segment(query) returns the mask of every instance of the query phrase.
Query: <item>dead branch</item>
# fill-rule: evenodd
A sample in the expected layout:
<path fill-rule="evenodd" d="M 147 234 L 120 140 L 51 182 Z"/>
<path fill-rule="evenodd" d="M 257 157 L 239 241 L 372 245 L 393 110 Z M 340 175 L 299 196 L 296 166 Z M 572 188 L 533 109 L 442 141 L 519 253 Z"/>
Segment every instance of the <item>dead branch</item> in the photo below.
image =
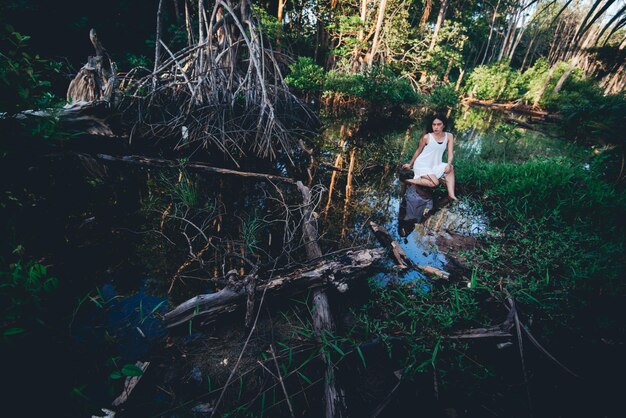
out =
<path fill-rule="evenodd" d="M 339 258 L 328 260 L 323 259 L 289 273 L 264 282 L 257 278 L 255 293 L 269 291 L 272 296 L 281 296 L 298 294 L 308 289 L 328 286 L 332 284 L 336 286 L 347 281 L 356 279 L 376 263 L 382 259 L 384 251 L 380 249 L 351 251 Z M 200 318 L 206 321 L 214 320 L 221 314 L 234 311 L 240 306 L 247 293 L 244 287 L 237 289 L 228 287 L 215 293 L 197 296 L 185 302 L 163 316 L 168 328 L 182 324 L 194 318 Z"/>
<path fill-rule="evenodd" d="M 228 169 L 213 167 L 202 163 L 186 162 L 183 167 L 205 172 L 256 178 L 272 181 L 287 182 L 285 183 L 296 184 L 295 180 L 291 178 L 267 174 L 232 170 Z M 110 161 L 117 161 L 126 163 L 160 167 L 181 167 L 180 162 L 169 160 L 148 157 L 135 155 L 131 156 L 113 156 L 105 154 L 96 154 L 99 159 Z"/>

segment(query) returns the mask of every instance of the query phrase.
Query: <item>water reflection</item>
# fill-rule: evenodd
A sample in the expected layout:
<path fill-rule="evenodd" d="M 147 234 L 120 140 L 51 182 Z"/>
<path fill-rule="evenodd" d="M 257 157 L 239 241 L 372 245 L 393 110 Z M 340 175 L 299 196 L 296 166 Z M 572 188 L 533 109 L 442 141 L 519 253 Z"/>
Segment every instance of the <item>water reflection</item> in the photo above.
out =
<path fill-rule="evenodd" d="M 433 195 L 432 191 L 413 185 L 408 185 L 403 198 L 400 204 L 398 218 L 398 234 L 403 237 L 408 236 L 414 228 L 415 224 L 423 222 L 427 216 L 433 209 Z"/>

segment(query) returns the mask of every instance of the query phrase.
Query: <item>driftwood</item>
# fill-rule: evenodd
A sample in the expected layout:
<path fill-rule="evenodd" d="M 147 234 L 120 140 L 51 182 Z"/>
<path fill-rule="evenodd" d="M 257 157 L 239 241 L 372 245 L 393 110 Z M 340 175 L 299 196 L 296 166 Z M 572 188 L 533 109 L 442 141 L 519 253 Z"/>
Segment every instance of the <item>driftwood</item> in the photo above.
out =
<path fill-rule="evenodd" d="M 338 286 L 346 281 L 353 279 L 383 258 L 383 249 L 349 251 L 341 257 L 330 260 L 321 259 L 316 262 L 287 274 L 272 279 L 264 283 L 258 278 L 254 279 L 257 284 L 255 290 L 257 294 L 261 293 L 267 288 L 268 295 L 275 296 L 282 296 L 298 294 L 308 289 L 331 285 Z M 240 306 L 247 297 L 247 288 L 233 289 L 227 287 L 215 293 L 197 296 L 184 302 L 171 311 L 165 314 L 164 320 L 168 328 L 176 326 L 195 318 L 200 318 L 206 321 L 214 320 L 221 314 L 234 311 Z"/>
<path fill-rule="evenodd" d="M 404 269 L 410 268 L 419 270 L 427 275 L 436 277 L 442 279 L 449 279 L 450 274 L 447 272 L 431 266 L 423 266 L 414 264 L 412 260 L 408 257 L 399 244 L 384 227 L 379 225 L 374 222 L 370 222 L 370 227 L 381 244 L 390 250 L 396 264 L 399 268 Z"/>
<path fill-rule="evenodd" d="M 295 180 L 287 177 L 251 172 L 247 172 L 221 168 L 213 167 L 202 163 L 192 162 L 188 162 L 184 164 L 185 168 L 206 172 L 247 177 L 258 178 L 273 181 L 295 184 Z M 177 161 L 139 156 L 114 156 L 103 154 L 97 154 L 97 158 L 104 160 L 157 167 L 179 167 L 182 165 Z"/>

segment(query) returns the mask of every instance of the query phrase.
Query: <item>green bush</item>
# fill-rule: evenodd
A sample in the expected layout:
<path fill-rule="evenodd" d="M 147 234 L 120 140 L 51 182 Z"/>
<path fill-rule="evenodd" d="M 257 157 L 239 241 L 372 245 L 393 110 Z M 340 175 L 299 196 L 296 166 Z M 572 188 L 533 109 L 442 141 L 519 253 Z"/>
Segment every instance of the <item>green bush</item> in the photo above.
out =
<path fill-rule="evenodd" d="M 0 319 L 0 325 L 4 338 L 24 333 L 34 322 L 42 322 L 39 316 L 45 296 L 58 288 L 58 279 L 49 275 L 46 267 L 38 262 L 30 260 L 24 260 L 21 256 L 23 249 L 20 245 L 14 252 L 20 255 L 20 259 L 15 263 L 10 265 L 8 270 L 0 272 L 0 303 L 2 315 Z"/>
<path fill-rule="evenodd" d="M 469 76 L 465 84 L 465 91 L 470 95 L 480 100 L 515 100 L 519 98 L 524 94 L 526 87 L 520 73 L 503 62 L 490 65 L 482 65 L 475 68 Z"/>
<path fill-rule="evenodd" d="M 325 94 L 339 94 L 363 99 L 375 104 L 400 105 L 415 105 L 421 102 L 419 94 L 415 91 L 407 80 L 396 75 L 390 70 L 386 68 L 375 67 L 363 73 L 344 73 L 336 71 L 330 71 L 327 75 L 323 90 Z"/>
<path fill-rule="evenodd" d="M 289 86 L 302 92 L 318 93 L 323 85 L 325 76 L 324 73 L 324 69 L 320 66 L 314 63 L 313 59 L 309 57 L 299 57 L 295 63 L 289 66 L 291 71 L 285 79 L 286 82 Z"/>
<path fill-rule="evenodd" d="M 60 72 L 60 64 L 44 59 L 30 51 L 28 43 L 30 37 L 15 31 L 12 26 L 7 25 L 0 29 L 0 90 L 2 94 L 0 98 L 0 112 L 18 112 L 25 109 L 33 109 L 49 107 L 57 100 L 48 90 L 51 85 L 50 81 L 44 79 L 44 72 Z"/>
<path fill-rule="evenodd" d="M 441 111 L 456 107 L 459 101 L 459 97 L 458 93 L 454 90 L 454 85 L 450 84 L 445 84 L 437 87 L 432 90 L 427 98 L 428 107 L 435 111 Z"/>

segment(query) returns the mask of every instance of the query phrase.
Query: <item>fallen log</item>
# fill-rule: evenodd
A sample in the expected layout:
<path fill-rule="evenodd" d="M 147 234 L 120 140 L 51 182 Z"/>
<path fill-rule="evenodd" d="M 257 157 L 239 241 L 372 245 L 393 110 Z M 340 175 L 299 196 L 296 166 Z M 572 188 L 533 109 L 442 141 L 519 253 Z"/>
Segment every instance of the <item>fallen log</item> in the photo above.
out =
<path fill-rule="evenodd" d="M 511 112 L 540 117 L 545 120 L 557 120 L 562 119 L 560 115 L 551 113 L 544 111 L 535 109 L 526 105 L 523 105 L 517 102 L 506 102 L 502 103 L 485 100 L 481 100 L 465 98 L 461 100 L 464 105 L 483 107 L 498 110 L 509 111 Z"/>
<path fill-rule="evenodd" d="M 417 265 L 408 257 L 399 244 L 384 227 L 379 225 L 374 222 L 370 222 L 370 227 L 381 244 L 390 250 L 398 268 L 405 269 L 410 268 L 418 270 L 428 275 L 447 280 L 449 279 L 450 274 L 447 272 L 432 266 L 425 266 Z"/>
<path fill-rule="evenodd" d="M 256 178 L 272 181 L 284 182 L 286 183 L 295 184 L 296 180 L 286 177 L 261 173 L 240 171 L 222 168 L 214 167 L 202 163 L 192 162 L 188 162 L 184 164 L 185 168 L 197 170 L 205 172 Z M 135 155 L 129 156 L 114 156 L 103 154 L 97 154 L 97 158 L 108 161 L 113 161 L 156 167 L 180 167 L 181 163 L 177 161 Z"/>
<path fill-rule="evenodd" d="M 381 249 L 349 251 L 344 255 L 335 259 L 327 260 L 320 259 L 317 262 L 266 282 L 256 278 L 257 285 L 255 291 L 258 295 L 266 289 L 270 296 L 289 296 L 303 292 L 309 289 L 332 285 L 339 286 L 348 281 L 358 277 L 383 258 L 385 251 Z M 216 319 L 219 315 L 236 310 L 247 297 L 247 290 L 245 286 L 240 289 L 225 288 L 215 293 L 196 296 L 182 303 L 163 316 L 167 328 L 171 328 L 184 323 L 192 319 L 199 318 L 209 322 Z"/>

